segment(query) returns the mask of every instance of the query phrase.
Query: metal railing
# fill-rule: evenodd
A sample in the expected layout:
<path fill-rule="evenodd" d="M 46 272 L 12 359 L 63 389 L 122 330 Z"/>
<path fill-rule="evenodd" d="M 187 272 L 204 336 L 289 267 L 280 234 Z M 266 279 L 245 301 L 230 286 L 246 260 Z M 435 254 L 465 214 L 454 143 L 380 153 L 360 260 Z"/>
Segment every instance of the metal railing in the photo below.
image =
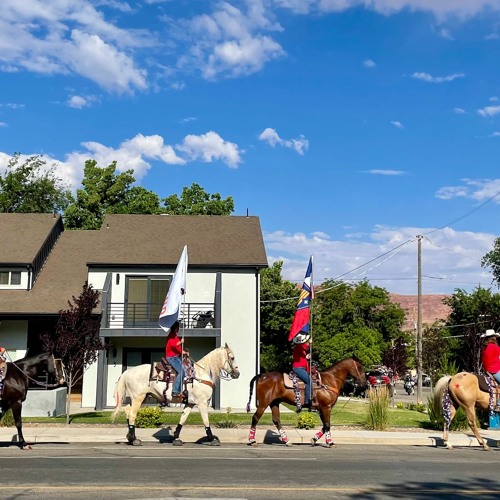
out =
<path fill-rule="evenodd" d="M 106 328 L 141 328 L 154 327 L 158 326 L 158 319 L 163 303 L 112 303 L 108 304 Z M 211 328 L 215 327 L 215 312 L 214 303 L 189 303 L 181 305 L 181 310 L 179 316 L 179 320 L 181 324 L 181 328 Z"/>

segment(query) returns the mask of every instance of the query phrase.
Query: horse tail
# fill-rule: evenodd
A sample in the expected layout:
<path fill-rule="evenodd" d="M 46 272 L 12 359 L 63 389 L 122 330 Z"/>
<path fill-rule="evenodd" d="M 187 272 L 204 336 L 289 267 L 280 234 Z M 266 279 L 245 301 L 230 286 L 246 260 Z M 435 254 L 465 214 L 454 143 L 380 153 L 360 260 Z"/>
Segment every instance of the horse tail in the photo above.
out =
<path fill-rule="evenodd" d="M 246 408 L 247 413 L 250 412 L 250 404 L 253 392 L 253 388 L 254 382 L 260 378 L 261 374 L 256 374 L 251 380 L 249 386 L 250 384 L 249 391 L 249 399 L 247 403 Z"/>
<path fill-rule="evenodd" d="M 123 373 L 119 378 L 116 384 L 116 388 L 115 397 L 116 405 L 114 411 L 112 415 L 112 421 L 114 421 L 121 410 L 122 404 L 125 397 L 126 388 L 125 385 L 125 378 Z"/>
<path fill-rule="evenodd" d="M 442 376 L 437 382 L 434 389 L 432 397 L 432 406 L 433 412 L 435 416 L 443 416 L 443 400 L 448 389 L 449 382 L 452 376 Z"/>

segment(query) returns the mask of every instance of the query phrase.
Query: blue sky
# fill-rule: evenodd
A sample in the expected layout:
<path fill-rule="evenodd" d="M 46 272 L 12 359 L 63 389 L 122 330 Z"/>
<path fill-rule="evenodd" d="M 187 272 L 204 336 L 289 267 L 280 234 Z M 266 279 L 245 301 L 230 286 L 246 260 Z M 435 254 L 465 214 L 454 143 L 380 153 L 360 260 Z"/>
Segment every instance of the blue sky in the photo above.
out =
<path fill-rule="evenodd" d="M 417 235 L 422 234 L 423 293 L 451 293 L 456 288 L 472 290 L 479 285 L 491 287 L 491 275 L 479 265 L 498 235 L 500 114 L 500 0 L 254 0 L 221 2 L 208 0 L 2 0 L 0 23 L 0 170 L 15 151 L 25 155 L 42 154 L 71 188 L 79 187 L 85 160 L 93 157 L 103 167 L 116 159 L 120 170 L 134 168 L 138 183 L 164 197 L 196 182 L 212 193 L 234 197 L 237 215 L 259 215 L 270 262 L 284 260 L 284 278 L 301 282 L 310 255 L 315 255 L 314 282 L 340 277 L 354 281 L 365 278 L 396 293 L 417 294 Z"/>

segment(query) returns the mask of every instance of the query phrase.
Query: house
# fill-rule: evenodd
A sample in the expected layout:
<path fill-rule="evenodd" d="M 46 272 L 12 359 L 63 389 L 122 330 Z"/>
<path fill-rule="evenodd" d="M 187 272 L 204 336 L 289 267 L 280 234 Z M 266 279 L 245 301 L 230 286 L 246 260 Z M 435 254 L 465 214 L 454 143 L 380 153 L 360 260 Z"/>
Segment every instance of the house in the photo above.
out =
<path fill-rule="evenodd" d="M 99 230 L 65 231 L 60 215 L 44 214 L 0 214 L 0 233 L 2 237 L 0 248 L 0 345 L 5 345 L 13 359 L 23 357 L 26 353 L 40 350 L 39 335 L 55 327 L 59 311 L 68 307 L 68 300 L 79 295 L 85 281 L 101 292 L 101 338 L 111 345 L 108 350 L 100 352 L 98 361 L 84 373 L 81 406 L 100 409 L 114 406 L 114 387 L 119 376 L 126 368 L 160 359 L 164 352 L 166 333 L 158 327 L 158 316 L 184 245 L 188 246 L 189 262 L 184 300 L 181 312 L 181 332 L 193 358 L 198 359 L 226 342 L 233 348 L 242 376 L 239 380 L 219 383 L 213 399 L 214 407 L 240 407 L 248 390 L 248 382 L 259 369 L 259 322 L 260 270 L 268 265 L 258 217 L 218 216 L 108 215 Z"/>

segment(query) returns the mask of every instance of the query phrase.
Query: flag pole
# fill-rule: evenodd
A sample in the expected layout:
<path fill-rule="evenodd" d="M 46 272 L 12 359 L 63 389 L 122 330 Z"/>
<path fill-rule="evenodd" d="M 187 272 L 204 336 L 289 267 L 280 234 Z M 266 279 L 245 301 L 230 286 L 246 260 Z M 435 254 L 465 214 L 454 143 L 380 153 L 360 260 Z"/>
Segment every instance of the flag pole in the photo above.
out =
<path fill-rule="evenodd" d="M 310 336 L 309 351 L 309 368 L 310 380 L 312 380 L 312 370 L 313 348 L 313 323 L 312 306 L 314 295 L 314 282 L 313 278 L 314 272 L 313 273 L 314 266 L 314 262 L 313 255 L 310 256 L 311 263 L 310 288 L 309 318 L 309 332 Z M 310 388 L 309 400 L 312 400 L 312 395 L 313 391 L 312 384 L 311 382 Z"/>

